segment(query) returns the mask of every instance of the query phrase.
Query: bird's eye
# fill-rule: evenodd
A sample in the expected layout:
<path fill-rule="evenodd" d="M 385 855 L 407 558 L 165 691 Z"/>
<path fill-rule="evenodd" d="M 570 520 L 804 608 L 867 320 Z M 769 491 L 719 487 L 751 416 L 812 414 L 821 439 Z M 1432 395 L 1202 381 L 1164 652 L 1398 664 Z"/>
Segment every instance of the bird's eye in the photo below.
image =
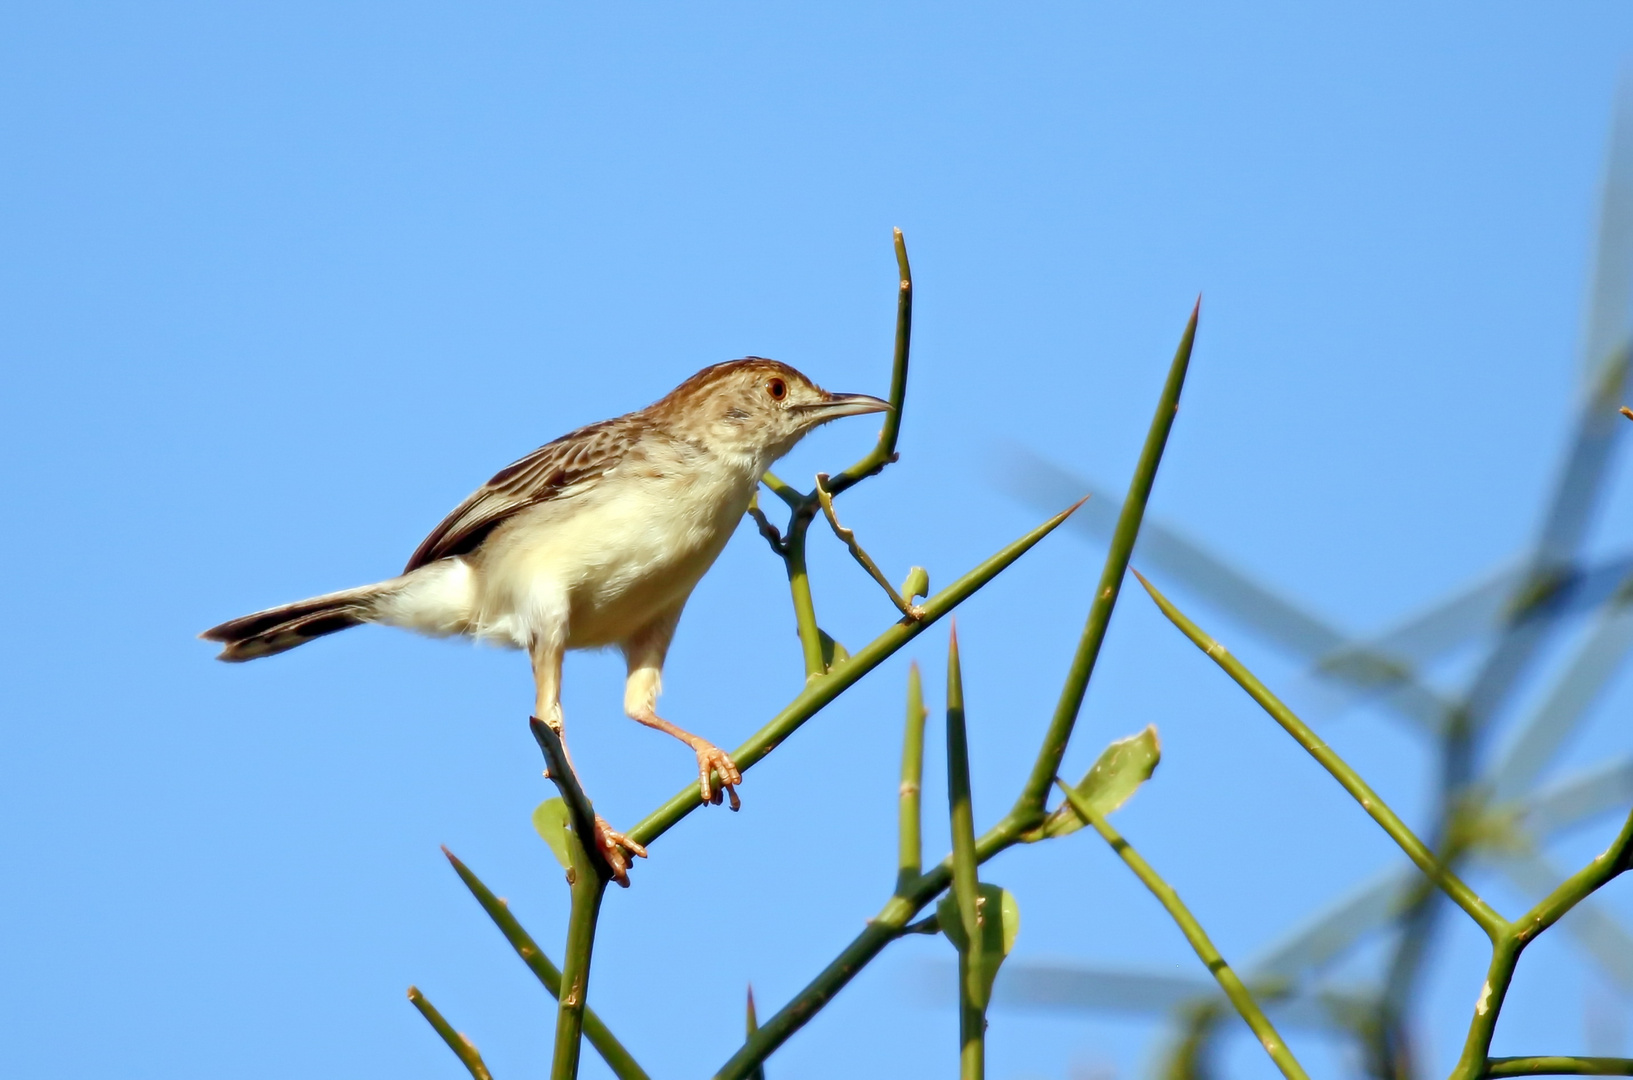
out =
<path fill-rule="evenodd" d="M 768 381 L 767 386 L 768 392 L 774 400 L 781 401 L 786 397 L 787 389 L 785 382 L 780 378 L 773 378 Z"/>

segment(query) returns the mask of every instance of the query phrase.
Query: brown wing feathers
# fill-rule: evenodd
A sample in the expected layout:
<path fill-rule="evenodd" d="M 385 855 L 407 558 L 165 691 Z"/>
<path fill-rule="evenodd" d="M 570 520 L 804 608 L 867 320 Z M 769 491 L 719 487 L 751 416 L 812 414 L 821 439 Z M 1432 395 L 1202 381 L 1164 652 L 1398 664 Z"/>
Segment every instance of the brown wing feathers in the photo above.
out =
<path fill-rule="evenodd" d="M 404 574 L 440 559 L 473 551 L 494 528 L 522 509 L 571 494 L 580 484 L 599 476 L 616 464 L 630 444 L 628 416 L 584 427 L 544 446 L 505 468 L 458 506 L 428 535 L 408 561 Z"/>

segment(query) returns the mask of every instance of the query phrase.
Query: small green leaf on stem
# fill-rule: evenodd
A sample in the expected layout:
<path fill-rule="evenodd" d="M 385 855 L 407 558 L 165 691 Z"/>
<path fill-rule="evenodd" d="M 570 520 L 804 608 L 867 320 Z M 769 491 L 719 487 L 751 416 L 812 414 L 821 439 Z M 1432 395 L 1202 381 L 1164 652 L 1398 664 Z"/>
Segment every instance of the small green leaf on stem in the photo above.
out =
<path fill-rule="evenodd" d="M 542 801 L 532 813 L 531 818 L 533 826 L 565 870 L 571 870 L 573 863 L 573 854 L 570 845 L 576 843 L 576 837 L 572 836 L 570 828 L 570 814 L 564 801 L 559 796 Z"/>
<path fill-rule="evenodd" d="M 901 596 L 910 604 L 920 598 L 929 596 L 929 578 L 927 570 L 920 566 L 913 566 L 910 570 L 899 591 Z"/>
<path fill-rule="evenodd" d="M 1102 753 L 1094 765 L 1073 790 L 1100 814 L 1107 815 L 1122 806 L 1153 773 L 1160 760 L 1161 752 L 1157 729 L 1152 724 L 1139 734 L 1112 742 Z M 1046 819 L 1042 828 L 1024 837 L 1029 841 L 1066 835 L 1081 829 L 1087 822 L 1069 802 L 1065 802 Z"/>

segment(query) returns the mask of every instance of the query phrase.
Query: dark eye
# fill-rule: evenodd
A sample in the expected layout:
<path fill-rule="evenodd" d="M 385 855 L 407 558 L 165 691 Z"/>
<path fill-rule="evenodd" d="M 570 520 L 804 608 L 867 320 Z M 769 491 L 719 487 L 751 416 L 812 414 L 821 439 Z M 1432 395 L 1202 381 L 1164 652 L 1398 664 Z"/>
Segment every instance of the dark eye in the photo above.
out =
<path fill-rule="evenodd" d="M 768 392 L 774 400 L 781 401 L 786 397 L 787 389 L 785 382 L 780 378 L 773 378 L 768 381 L 767 386 Z"/>

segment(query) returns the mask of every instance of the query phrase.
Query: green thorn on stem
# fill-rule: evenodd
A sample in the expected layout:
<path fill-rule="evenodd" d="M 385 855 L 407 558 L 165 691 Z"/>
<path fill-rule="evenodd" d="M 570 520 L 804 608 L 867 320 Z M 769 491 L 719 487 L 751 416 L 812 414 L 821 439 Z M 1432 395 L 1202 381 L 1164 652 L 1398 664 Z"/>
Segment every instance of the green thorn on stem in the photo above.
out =
<path fill-rule="evenodd" d="M 1439 860 L 1357 773 L 1216 640 L 1203 632 L 1135 570 L 1138 579 L 1166 617 L 1250 695 L 1294 740 L 1322 765 L 1425 874 L 1481 927 L 1494 942 L 1509 929 L 1509 923 Z"/>
<path fill-rule="evenodd" d="M 460 1061 L 475 1080 L 492 1080 L 491 1074 L 473 1043 L 465 1036 L 454 1029 L 417 987 L 409 986 L 407 993 L 408 998 Z"/>
<path fill-rule="evenodd" d="M 982 964 L 979 887 L 960 658 L 955 622 L 950 631 L 947 678 L 946 733 L 949 811 L 952 843 L 953 889 L 963 933 L 959 956 L 960 1055 L 961 1080 L 982 1080 L 984 1069 L 985 1002 L 980 968 Z"/>
<path fill-rule="evenodd" d="M 897 893 L 901 892 L 918 877 L 922 869 L 921 804 L 924 734 L 928 712 L 923 703 L 922 684 L 919 667 L 916 661 L 909 666 L 906 713 L 899 795 L 899 843 Z"/>
<path fill-rule="evenodd" d="M 505 902 L 493 893 L 464 863 L 444 847 L 443 852 L 458 876 L 519 956 L 553 998 L 560 998 L 561 972 L 509 910 Z M 647 1074 L 594 1011 L 586 1007 L 583 1016 L 583 1033 L 619 1080 L 651 1080 Z"/>
<path fill-rule="evenodd" d="M 1163 906 L 1270 1057 L 1287 1080 L 1308 1080 L 1308 1076 L 1241 980 L 1229 966 L 1177 893 L 1099 813 L 1091 802 L 1057 777 L 1056 783 L 1073 809 L 1086 820 L 1112 848 Z"/>
<path fill-rule="evenodd" d="M 1012 811 L 1024 819 L 1041 820 L 1050 783 L 1059 771 L 1112 615 L 1177 411 L 1195 340 L 1200 308 L 1200 296 L 1184 331 L 1171 365 L 1124 501 L 1080 640 L 1034 767 Z"/>

